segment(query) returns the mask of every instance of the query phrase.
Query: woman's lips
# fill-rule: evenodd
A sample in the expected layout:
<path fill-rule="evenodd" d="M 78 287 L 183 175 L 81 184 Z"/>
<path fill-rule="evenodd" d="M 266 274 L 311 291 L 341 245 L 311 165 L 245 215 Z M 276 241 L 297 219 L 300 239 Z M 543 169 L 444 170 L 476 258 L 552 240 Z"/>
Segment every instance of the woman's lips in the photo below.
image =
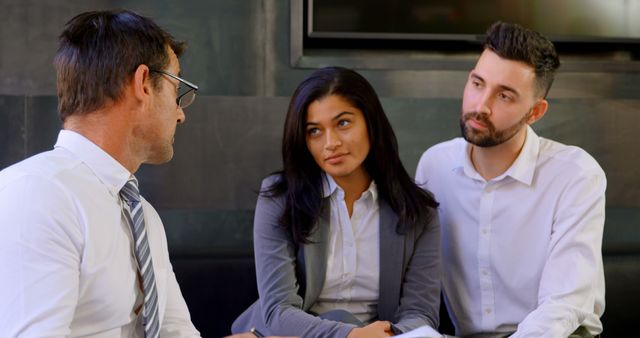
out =
<path fill-rule="evenodd" d="M 325 162 L 329 163 L 330 164 L 337 164 L 341 162 L 346 155 L 346 153 L 342 153 L 344 154 L 338 154 L 330 156 L 326 158 L 325 157 Z"/>

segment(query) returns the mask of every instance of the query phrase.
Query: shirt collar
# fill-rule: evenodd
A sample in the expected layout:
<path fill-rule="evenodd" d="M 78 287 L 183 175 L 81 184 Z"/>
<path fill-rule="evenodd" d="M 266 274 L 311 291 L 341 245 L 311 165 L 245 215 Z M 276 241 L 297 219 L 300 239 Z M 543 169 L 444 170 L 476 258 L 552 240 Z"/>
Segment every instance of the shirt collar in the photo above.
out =
<path fill-rule="evenodd" d="M 501 175 L 490 181 L 499 181 L 508 176 L 527 185 L 531 185 L 535 171 L 537 158 L 539 153 L 539 137 L 530 126 L 527 126 L 527 131 L 524 145 L 518 156 L 510 167 Z M 484 178 L 477 172 L 472 163 L 470 158 L 471 144 L 465 141 L 463 148 L 459 152 L 459 157 L 456 165 L 452 169 L 455 171 L 461 171 L 470 178 L 484 181 Z"/>
<path fill-rule="evenodd" d="M 112 157 L 97 145 L 82 135 L 73 131 L 67 130 L 61 130 L 56 143 L 54 147 L 66 149 L 75 155 L 81 161 L 89 167 L 100 180 L 109 190 L 113 194 L 117 196 L 122 188 L 133 175 L 120 163 Z"/>
<path fill-rule="evenodd" d="M 470 158 L 472 146 L 470 143 L 463 140 L 463 145 L 462 149 L 458 152 L 459 156 L 456 167 L 453 168 L 454 170 L 459 172 L 461 171 L 467 176 L 473 179 L 483 181 L 484 179 L 476 170 Z"/>
<path fill-rule="evenodd" d="M 527 185 L 531 185 L 535 171 L 539 152 L 539 137 L 530 126 L 527 126 L 527 132 L 525 142 L 520 153 L 512 165 L 504 174 L 507 175 Z"/>
<path fill-rule="evenodd" d="M 325 173 L 322 173 L 323 191 L 323 198 L 326 198 L 332 195 L 338 187 L 337 184 L 333 178 Z"/>
<path fill-rule="evenodd" d="M 326 198 L 332 195 L 338 191 L 343 191 L 337 184 L 331 175 L 327 175 L 326 173 L 322 173 L 323 191 L 323 197 Z M 361 197 L 367 194 L 371 194 L 372 200 L 377 202 L 378 195 L 377 186 L 374 180 L 372 180 L 367 190 L 364 191 Z"/>

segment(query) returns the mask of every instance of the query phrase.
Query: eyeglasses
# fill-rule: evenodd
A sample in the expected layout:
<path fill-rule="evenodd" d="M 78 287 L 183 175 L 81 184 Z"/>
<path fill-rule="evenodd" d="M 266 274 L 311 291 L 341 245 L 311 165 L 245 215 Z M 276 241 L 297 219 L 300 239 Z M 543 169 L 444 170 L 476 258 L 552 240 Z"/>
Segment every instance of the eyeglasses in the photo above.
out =
<path fill-rule="evenodd" d="M 195 99 L 197 91 L 199 87 L 196 85 L 177 76 L 167 72 L 159 70 L 149 70 L 152 72 L 160 73 L 170 77 L 177 80 L 188 87 L 187 91 L 183 93 L 178 95 L 176 99 L 176 102 L 179 107 L 183 109 L 187 107 L 193 103 Z M 179 90 L 181 87 L 179 85 Z"/>

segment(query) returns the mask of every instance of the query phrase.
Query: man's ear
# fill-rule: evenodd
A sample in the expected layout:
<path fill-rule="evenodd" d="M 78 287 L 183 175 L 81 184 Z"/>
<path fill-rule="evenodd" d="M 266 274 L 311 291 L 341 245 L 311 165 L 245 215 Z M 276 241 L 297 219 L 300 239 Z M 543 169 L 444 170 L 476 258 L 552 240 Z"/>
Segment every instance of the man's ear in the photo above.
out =
<path fill-rule="evenodd" d="M 141 63 L 136 69 L 133 76 L 132 83 L 132 88 L 135 96 L 138 101 L 143 102 L 147 102 L 151 93 L 151 89 L 152 83 L 150 76 L 150 72 L 149 67 Z"/>
<path fill-rule="evenodd" d="M 532 108 L 532 110 L 531 115 L 527 121 L 528 124 L 530 125 L 534 123 L 540 119 L 544 116 L 548 108 L 548 102 L 545 98 L 540 98 L 535 104 Z"/>

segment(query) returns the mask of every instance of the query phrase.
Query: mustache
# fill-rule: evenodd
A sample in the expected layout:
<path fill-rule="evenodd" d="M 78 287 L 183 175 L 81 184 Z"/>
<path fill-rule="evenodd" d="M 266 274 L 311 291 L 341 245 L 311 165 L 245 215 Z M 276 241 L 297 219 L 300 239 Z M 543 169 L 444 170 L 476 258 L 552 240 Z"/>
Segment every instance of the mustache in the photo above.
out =
<path fill-rule="evenodd" d="M 470 112 L 464 113 L 461 119 L 461 123 L 464 123 L 469 120 L 475 120 L 486 126 L 490 131 L 494 131 L 495 127 L 491 121 L 490 122 L 489 116 L 485 113 L 480 113 L 476 111 L 472 111 Z"/>
<path fill-rule="evenodd" d="M 471 112 L 465 113 L 463 116 L 463 121 L 465 122 L 469 120 L 473 119 L 480 122 L 484 124 L 490 124 L 490 121 L 488 115 L 484 113 L 480 113 L 473 111 Z"/>

